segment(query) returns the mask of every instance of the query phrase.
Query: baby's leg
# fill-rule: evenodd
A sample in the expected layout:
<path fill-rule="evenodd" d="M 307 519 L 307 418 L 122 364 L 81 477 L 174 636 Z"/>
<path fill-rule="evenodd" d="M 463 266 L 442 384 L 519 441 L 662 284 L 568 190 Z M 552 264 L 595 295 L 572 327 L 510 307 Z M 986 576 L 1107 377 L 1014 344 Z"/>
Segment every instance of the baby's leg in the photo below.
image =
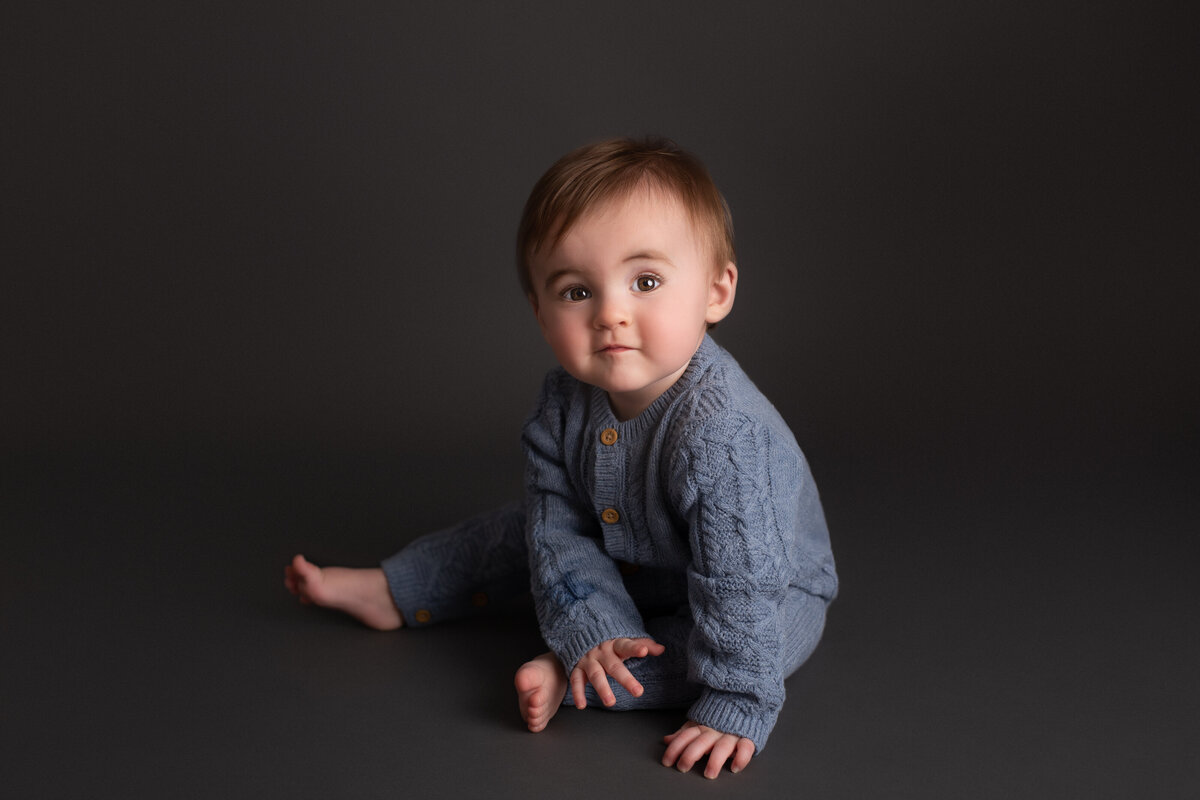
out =
<path fill-rule="evenodd" d="M 566 674 L 557 657 L 552 653 L 546 653 L 523 665 L 516 674 L 514 682 L 518 695 L 518 702 L 521 714 L 531 732 L 541 732 L 563 703 L 568 683 Z"/>
<path fill-rule="evenodd" d="M 382 568 L 354 569 L 338 567 L 319 568 L 300 555 L 296 555 L 291 563 L 285 567 L 285 585 L 302 603 L 331 608 L 344 612 L 370 627 L 382 630 L 391 630 L 401 627 L 404 621 L 392 598 Z"/>
<path fill-rule="evenodd" d="M 464 617 L 529 591 L 528 555 L 525 543 L 525 523 L 523 510 L 519 504 L 512 505 L 470 518 L 450 528 L 423 536 L 381 563 L 392 600 L 403 616 L 407 626 L 416 628 Z"/>

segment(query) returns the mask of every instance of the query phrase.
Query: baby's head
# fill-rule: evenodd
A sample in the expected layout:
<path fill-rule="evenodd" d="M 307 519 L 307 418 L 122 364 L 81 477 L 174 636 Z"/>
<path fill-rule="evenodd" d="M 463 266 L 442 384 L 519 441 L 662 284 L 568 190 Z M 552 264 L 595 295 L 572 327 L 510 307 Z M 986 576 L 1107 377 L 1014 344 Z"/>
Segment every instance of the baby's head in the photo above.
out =
<path fill-rule="evenodd" d="M 728 208 L 703 165 L 666 140 L 614 140 L 582 148 L 562 158 L 534 186 L 517 235 L 520 279 L 543 334 L 560 364 L 577 380 L 606 390 L 614 413 L 622 420 L 637 416 L 681 377 L 707 333 L 732 307 L 738 278 Z"/>
<path fill-rule="evenodd" d="M 696 236 L 701 240 L 715 270 L 721 270 L 728 264 L 736 264 L 732 218 L 727 204 L 703 164 L 670 140 L 662 138 L 631 139 L 619 138 L 584 146 L 562 157 L 536 183 L 528 199 L 519 225 L 517 241 L 517 262 L 519 279 L 526 296 L 534 295 L 531 273 L 534 260 L 551 252 L 581 217 L 642 190 L 651 190 L 656 196 L 672 198 L 681 205 L 689 217 Z"/>

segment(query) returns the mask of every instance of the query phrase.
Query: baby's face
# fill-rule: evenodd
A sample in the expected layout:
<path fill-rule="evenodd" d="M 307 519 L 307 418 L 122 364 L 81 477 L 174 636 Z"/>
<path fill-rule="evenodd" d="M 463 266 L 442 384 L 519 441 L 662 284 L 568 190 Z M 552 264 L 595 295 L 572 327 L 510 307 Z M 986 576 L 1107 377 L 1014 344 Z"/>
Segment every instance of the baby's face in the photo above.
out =
<path fill-rule="evenodd" d="M 717 269 L 683 205 L 655 190 L 639 190 L 624 198 L 619 198 L 582 216 L 553 250 L 531 263 L 534 309 L 544 335 L 562 366 L 577 379 L 605 390 L 619 419 L 637 416 L 681 376 L 703 338 L 708 323 L 720 321 L 732 305 L 737 273 L 733 263 Z"/>

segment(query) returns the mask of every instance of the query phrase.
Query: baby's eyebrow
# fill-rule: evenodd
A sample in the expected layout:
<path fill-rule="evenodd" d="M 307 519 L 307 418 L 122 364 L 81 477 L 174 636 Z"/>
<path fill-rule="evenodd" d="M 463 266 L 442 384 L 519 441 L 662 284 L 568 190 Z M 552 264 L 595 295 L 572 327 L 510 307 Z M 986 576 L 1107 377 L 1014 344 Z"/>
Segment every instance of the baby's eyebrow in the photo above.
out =
<path fill-rule="evenodd" d="M 668 257 L 662 252 L 655 250 L 639 250 L 626 257 L 623 261 L 628 262 L 638 260 L 652 260 L 667 263 L 672 263 Z"/>
<path fill-rule="evenodd" d="M 569 268 L 564 268 L 553 271 L 546 279 L 544 287 L 548 290 L 553 287 L 554 284 L 564 276 L 576 274 L 577 271 Z"/>

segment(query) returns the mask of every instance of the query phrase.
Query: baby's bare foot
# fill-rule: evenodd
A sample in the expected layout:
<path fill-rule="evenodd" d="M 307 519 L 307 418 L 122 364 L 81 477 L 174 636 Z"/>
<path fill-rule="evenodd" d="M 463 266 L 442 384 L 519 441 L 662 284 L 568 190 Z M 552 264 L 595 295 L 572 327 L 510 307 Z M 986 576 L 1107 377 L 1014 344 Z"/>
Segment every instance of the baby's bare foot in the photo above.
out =
<path fill-rule="evenodd" d="M 546 653 L 523 665 L 519 668 L 514 680 L 515 687 L 518 693 L 518 701 L 521 714 L 531 732 L 539 732 L 543 730 L 562 704 L 567 688 L 567 677 L 557 657 L 551 653 Z"/>
<path fill-rule="evenodd" d="M 291 563 L 285 567 L 285 585 L 301 602 L 339 610 L 352 616 L 367 626 L 381 630 L 393 630 L 403 625 L 403 618 L 393 602 L 382 568 L 356 569 L 337 567 L 321 568 L 309 562 L 301 555 L 296 555 Z"/>

